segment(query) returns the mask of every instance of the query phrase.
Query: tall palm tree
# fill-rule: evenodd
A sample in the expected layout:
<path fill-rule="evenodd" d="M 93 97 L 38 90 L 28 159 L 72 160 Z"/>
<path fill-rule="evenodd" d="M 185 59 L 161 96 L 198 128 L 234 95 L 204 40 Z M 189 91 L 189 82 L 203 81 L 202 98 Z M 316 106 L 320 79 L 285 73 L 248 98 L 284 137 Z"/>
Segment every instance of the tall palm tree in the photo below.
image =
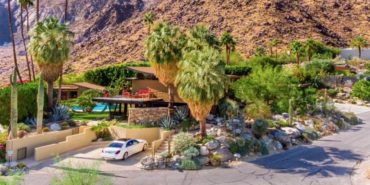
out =
<path fill-rule="evenodd" d="M 358 36 L 357 36 L 353 39 L 352 40 L 350 44 L 351 48 L 352 47 L 358 48 L 359 58 L 361 58 L 362 53 L 361 49 L 362 51 L 362 48 L 370 46 L 369 45 L 368 41 L 362 36 L 360 35 Z"/>
<path fill-rule="evenodd" d="M 236 42 L 232 36 L 229 32 L 224 32 L 221 37 L 221 43 L 224 47 L 225 45 L 226 59 L 226 64 L 230 64 L 230 60 L 231 52 L 235 49 L 236 43 Z"/>
<path fill-rule="evenodd" d="M 70 48 L 72 44 L 73 33 L 69 31 L 68 27 L 64 24 L 60 23 L 57 19 L 53 17 L 49 17 L 42 22 L 37 23 L 31 34 L 31 40 L 29 46 L 29 51 L 40 68 L 43 79 L 47 82 L 48 86 L 47 95 L 48 93 L 48 109 L 52 108 L 54 104 L 53 101 L 53 82 L 58 79 L 63 66 L 63 62 L 67 60 L 69 56 L 70 52 Z"/>
<path fill-rule="evenodd" d="M 40 14 L 39 12 L 40 8 L 39 9 L 40 5 L 40 0 L 36 0 L 36 22 L 39 22 Z"/>
<path fill-rule="evenodd" d="M 268 47 L 270 51 L 270 55 L 273 56 L 274 54 L 273 49 L 279 44 L 279 40 L 274 38 L 275 39 L 270 40 L 267 44 L 267 48 Z M 277 50 L 275 53 L 275 57 L 277 58 Z"/>
<path fill-rule="evenodd" d="M 146 26 L 147 24 L 148 30 L 148 34 L 152 33 L 151 32 L 151 27 L 153 24 L 155 19 L 155 15 L 151 12 L 147 13 L 144 15 L 144 22 Z"/>
<path fill-rule="evenodd" d="M 316 41 L 311 38 L 310 38 L 306 40 L 303 44 L 304 49 L 306 54 L 308 58 L 308 61 L 311 61 L 312 57 L 314 53 L 317 49 L 317 46 Z"/>
<path fill-rule="evenodd" d="M 300 64 L 300 58 L 302 54 L 304 49 L 302 43 L 298 41 L 293 41 L 292 43 L 291 41 L 289 48 L 290 46 L 290 51 L 296 56 L 296 60 L 297 64 Z"/>
<path fill-rule="evenodd" d="M 15 69 L 16 72 L 20 81 L 22 82 L 22 78 L 19 70 L 17 58 L 16 53 L 15 41 L 14 36 L 12 24 L 12 13 L 10 0 L 7 1 L 8 7 L 8 25 L 11 38 L 12 42 L 13 52 L 13 58 Z"/>
<path fill-rule="evenodd" d="M 29 6 L 33 6 L 33 0 L 29 0 L 29 2 L 25 10 L 26 10 L 26 14 L 27 28 L 27 38 L 29 41 L 29 34 L 28 34 L 30 30 L 29 12 Z M 34 81 L 35 79 L 35 72 L 33 60 L 31 55 L 30 57 L 30 65 L 31 63 L 32 77 Z"/>
<path fill-rule="evenodd" d="M 32 74 L 30 64 L 30 62 L 27 50 L 26 41 L 24 34 L 24 22 L 23 15 L 24 11 L 28 9 L 28 6 L 32 6 L 33 5 L 33 1 L 31 0 L 19 0 L 17 1 L 20 6 L 20 21 L 21 33 L 23 44 L 25 51 L 27 67 L 29 79 L 29 81 L 32 81 Z"/>
<path fill-rule="evenodd" d="M 225 91 L 227 87 L 227 82 L 228 78 L 225 74 L 225 65 L 218 51 L 212 48 L 208 47 L 202 50 L 194 50 L 184 54 L 184 58 L 179 65 L 180 69 L 175 82 L 179 96 L 187 103 L 193 116 L 200 124 L 200 132 L 203 137 L 206 135 L 205 119 L 211 110 L 213 105 L 219 100 L 224 97 Z"/>
<path fill-rule="evenodd" d="M 145 45 L 145 55 L 154 70 L 156 76 L 162 84 L 168 87 L 169 101 L 169 117 L 173 108 L 174 94 L 174 83 L 178 70 L 177 63 L 181 60 L 182 56 L 182 50 L 186 40 L 185 35 L 177 27 L 173 27 L 166 23 L 160 23 L 155 27 L 153 31 L 147 39 Z"/>
<path fill-rule="evenodd" d="M 189 37 L 187 45 L 185 49 L 185 50 L 189 51 L 195 49 L 202 49 L 205 47 L 210 47 L 214 48 L 218 50 L 220 49 L 220 42 L 217 37 L 214 33 L 210 31 L 210 29 L 203 25 L 197 25 L 190 29 L 189 33 Z"/>
<path fill-rule="evenodd" d="M 62 64 L 62 68 L 60 72 L 60 78 L 59 76 L 58 86 L 57 101 L 58 105 L 61 101 L 62 88 L 63 76 L 63 66 Z M 65 25 L 67 23 L 68 11 L 68 0 L 65 0 L 65 4 L 64 21 Z"/>

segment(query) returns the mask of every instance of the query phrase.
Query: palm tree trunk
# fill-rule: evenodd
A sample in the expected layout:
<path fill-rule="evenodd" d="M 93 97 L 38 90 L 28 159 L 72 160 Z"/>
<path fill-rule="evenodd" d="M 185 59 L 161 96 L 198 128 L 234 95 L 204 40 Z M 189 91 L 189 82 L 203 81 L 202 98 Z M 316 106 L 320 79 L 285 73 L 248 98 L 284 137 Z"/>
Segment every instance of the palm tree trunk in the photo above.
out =
<path fill-rule="evenodd" d="M 57 99 L 57 103 L 58 105 L 61 101 L 62 86 L 63 71 L 63 65 L 62 63 L 62 68 L 61 70 L 59 79 L 58 84 L 58 90 Z"/>
<path fill-rule="evenodd" d="M 48 87 L 47 93 L 48 97 L 48 108 L 50 111 L 53 107 L 53 81 L 47 81 Z"/>
<path fill-rule="evenodd" d="M 273 56 L 273 49 L 274 48 L 270 47 L 270 55 Z"/>
<path fill-rule="evenodd" d="M 64 22 L 66 23 L 67 22 L 68 12 L 68 0 L 65 0 L 65 11 Z"/>
<path fill-rule="evenodd" d="M 226 64 L 229 65 L 230 63 L 230 50 L 229 46 L 226 46 Z"/>
<path fill-rule="evenodd" d="M 29 79 L 29 81 L 32 81 L 32 76 L 31 72 L 30 63 L 29 59 L 28 54 L 26 43 L 25 37 L 24 34 L 24 26 L 23 21 L 24 23 L 23 16 L 23 8 L 21 7 L 20 15 L 21 23 L 20 21 L 21 30 L 21 34 L 24 47 L 27 66 L 28 73 Z"/>
<path fill-rule="evenodd" d="M 168 110 L 168 117 L 171 117 L 173 112 L 174 106 L 173 107 L 174 97 L 174 86 L 172 85 L 168 85 L 168 93 L 169 97 Z"/>
<path fill-rule="evenodd" d="M 202 138 L 204 138 L 206 135 L 206 120 L 205 119 L 201 119 L 203 120 L 199 121 L 200 125 L 200 133 Z"/>
<path fill-rule="evenodd" d="M 28 8 L 27 6 L 26 11 L 27 27 L 27 37 L 29 41 L 29 34 L 28 34 L 30 30 L 29 14 Z M 33 59 L 31 55 L 30 57 L 30 61 L 32 73 L 32 77 L 34 81 L 35 79 L 35 72 L 34 68 Z"/>
<path fill-rule="evenodd" d="M 300 55 L 298 54 L 296 54 L 296 60 L 299 66 L 300 62 Z"/>
<path fill-rule="evenodd" d="M 361 55 L 362 55 L 361 51 L 361 47 L 358 47 L 359 55 L 360 60 L 361 59 Z"/>
<path fill-rule="evenodd" d="M 39 9 L 40 2 L 39 1 L 41 0 L 36 0 L 36 21 L 39 22 L 39 16 L 40 18 Z"/>
<path fill-rule="evenodd" d="M 12 10 L 11 12 L 10 0 L 6 1 L 8 2 L 8 22 L 9 30 L 11 37 L 12 41 L 13 53 L 14 63 L 16 72 L 21 83 L 23 82 L 21 76 L 18 66 L 17 58 L 16 53 L 15 41 L 14 36 L 12 25 L 12 16 L 11 14 Z"/>

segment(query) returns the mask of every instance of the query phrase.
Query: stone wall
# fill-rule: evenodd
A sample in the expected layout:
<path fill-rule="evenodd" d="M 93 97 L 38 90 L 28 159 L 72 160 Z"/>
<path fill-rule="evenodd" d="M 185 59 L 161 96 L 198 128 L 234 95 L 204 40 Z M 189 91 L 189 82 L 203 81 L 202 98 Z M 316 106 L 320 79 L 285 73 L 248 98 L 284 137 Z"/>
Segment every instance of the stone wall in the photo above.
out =
<path fill-rule="evenodd" d="M 168 113 L 168 108 L 164 107 L 153 107 L 151 108 L 130 108 L 129 111 L 129 115 L 128 122 L 129 124 L 133 124 L 144 123 L 144 124 L 157 123 L 161 118 L 165 117 Z"/>

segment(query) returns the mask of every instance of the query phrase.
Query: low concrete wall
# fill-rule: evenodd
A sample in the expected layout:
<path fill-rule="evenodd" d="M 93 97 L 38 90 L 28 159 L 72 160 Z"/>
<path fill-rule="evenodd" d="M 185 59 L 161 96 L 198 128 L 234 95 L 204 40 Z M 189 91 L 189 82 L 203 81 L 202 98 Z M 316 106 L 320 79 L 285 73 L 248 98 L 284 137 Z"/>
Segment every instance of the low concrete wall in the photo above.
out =
<path fill-rule="evenodd" d="M 174 133 L 173 131 L 163 130 L 161 128 L 160 133 L 160 137 L 159 139 L 152 142 L 152 149 L 154 154 L 158 148 L 162 145 L 163 141 L 167 139 L 168 137 Z"/>
<path fill-rule="evenodd" d="M 88 127 L 80 127 L 80 131 L 82 131 L 78 134 L 72 135 L 66 137 L 65 141 L 36 148 L 35 149 L 35 160 L 39 161 L 42 160 L 50 158 L 55 157 L 63 153 L 75 150 L 89 145 L 92 141 L 96 139 L 96 136 L 94 132 Z"/>
<path fill-rule="evenodd" d="M 15 160 L 17 159 L 17 150 L 26 147 L 27 149 L 27 157 L 33 156 L 34 154 L 34 149 L 38 147 L 55 143 L 65 140 L 67 136 L 69 136 L 75 133 L 78 133 L 78 128 L 74 128 L 70 129 L 60 131 L 50 132 L 30 136 L 26 136 L 23 138 L 14 139 L 6 141 L 6 146 L 8 151 L 11 150 L 13 151 L 12 159 Z"/>
<path fill-rule="evenodd" d="M 130 108 L 129 111 L 129 115 L 128 122 L 129 124 L 136 123 L 157 123 L 161 118 L 165 117 L 168 113 L 168 108 L 164 107 L 154 107 L 152 108 Z"/>
<path fill-rule="evenodd" d="M 160 138 L 160 128 L 124 128 L 116 126 L 114 126 L 109 128 L 111 134 L 114 139 L 130 138 L 133 139 L 143 139 L 147 141 L 148 143 L 149 144 L 156 140 Z"/>

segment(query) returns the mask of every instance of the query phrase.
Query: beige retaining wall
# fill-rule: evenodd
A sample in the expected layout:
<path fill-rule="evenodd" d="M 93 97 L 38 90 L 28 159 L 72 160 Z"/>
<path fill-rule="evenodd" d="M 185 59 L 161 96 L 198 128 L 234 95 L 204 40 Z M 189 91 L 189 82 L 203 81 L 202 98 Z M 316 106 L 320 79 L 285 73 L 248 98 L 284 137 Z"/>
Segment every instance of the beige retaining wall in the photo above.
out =
<path fill-rule="evenodd" d="M 114 126 L 109 128 L 111 134 L 114 139 L 130 138 L 135 139 L 142 139 L 146 140 L 149 144 L 156 140 L 160 138 L 160 128 L 124 128 L 116 126 Z"/>
<path fill-rule="evenodd" d="M 152 142 L 152 146 L 153 152 L 154 154 L 158 148 L 162 145 L 163 141 L 164 141 L 175 132 L 171 131 L 163 130 L 161 128 L 160 133 L 160 137 L 159 139 Z"/>
<path fill-rule="evenodd" d="M 78 132 L 78 128 L 71 128 L 73 129 L 61 130 L 63 131 L 49 132 L 30 136 L 26 136 L 23 138 L 13 139 L 6 142 L 7 151 L 12 150 L 13 152 L 12 159 L 15 160 L 17 159 L 17 150 L 25 147 L 27 148 L 27 157 L 33 156 L 34 154 L 34 149 L 38 147 L 50 144 L 59 142 L 65 140 L 66 137 Z"/>
<path fill-rule="evenodd" d="M 128 122 L 129 124 L 136 123 L 155 123 L 159 121 L 162 118 L 168 115 L 168 108 L 164 107 L 154 107 L 152 108 L 130 108 L 129 111 L 129 115 Z"/>
<path fill-rule="evenodd" d="M 55 157 L 66 152 L 72 151 L 90 145 L 92 141 L 96 139 L 96 134 L 92 131 L 91 131 L 90 127 L 80 127 L 79 131 L 82 131 L 78 134 L 72 135 L 66 137 L 65 141 L 36 148 L 35 149 L 35 160 L 39 161 L 42 160 Z"/>

